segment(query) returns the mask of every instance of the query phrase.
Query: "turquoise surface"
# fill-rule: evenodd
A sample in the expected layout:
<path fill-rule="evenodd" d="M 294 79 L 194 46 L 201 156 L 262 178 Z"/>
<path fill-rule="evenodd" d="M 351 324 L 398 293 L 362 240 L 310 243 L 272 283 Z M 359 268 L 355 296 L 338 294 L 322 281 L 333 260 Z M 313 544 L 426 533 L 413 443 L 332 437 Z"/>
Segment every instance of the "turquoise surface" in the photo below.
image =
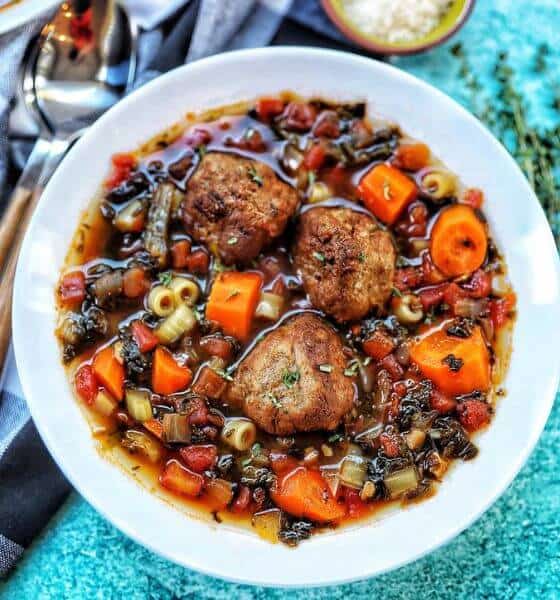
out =
<path fill-rule="evenodd" d="M 375 579 L 338 587 L 285 592 L 230 584 L 175 566 L 129 540 L 93 510 L 83 499 L 73 494 L 0 591 L 1 598 L 121 598 L 241 598 L 381 598 L 385 600 L 415 598 L 513 598 L 517 600 L 560 598 L 560 410 L 558 401 L 533 456 L 503 496 L 477 523 L 440 550 L 410 565 Z M 461 33 L 443 47 L 421 56 L 393 60 L 396 65 L 437 86 L 485 120 L 514 154 L 530 176 L 554 226 L 558 211 L 558 159 L 560 143 L 560 5 L 558 0 L 480 0 L 471 19 Z M 341 556 L 341 560 L 352 561 L 352 556 Z"/>

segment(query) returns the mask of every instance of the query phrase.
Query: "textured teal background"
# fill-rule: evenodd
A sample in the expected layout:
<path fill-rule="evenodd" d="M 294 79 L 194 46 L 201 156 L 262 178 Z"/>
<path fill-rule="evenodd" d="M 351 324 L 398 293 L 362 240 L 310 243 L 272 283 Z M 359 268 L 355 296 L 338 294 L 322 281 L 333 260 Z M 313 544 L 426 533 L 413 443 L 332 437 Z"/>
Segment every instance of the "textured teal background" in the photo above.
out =
<path fill-rule="evenodd" d="M 344 598 L 422 599 L 427 598 L 514 598 L 518 600 L 560 598 L 560 409 L 557 402 L 543 435 L 531 459 L 503 496 L 478 522 L 445 547 L 415 563 L 379 578 L 341 587 L 288 592 L 228 584 L 173 565 L 124 537 L 74 493 L 44 533 L 34 544 L 7 583 L 0 590 L 0 597 L 21 599 L 80 598 L 201 598 L 307 598 L 311 599 Z M 558 214 L 558 172 L 560 144 L 560 2 L 556 0 L 480 0 L 471 19 L 461 33 L 443 47 L 421 56 L 395 60 L 396 65 L 435 85 L 482 118 L 505 143 L 519 161 L 537 189 L 553 225 Z M 352 556 L 340 556 L 341 561 L 352 561 Z"/>

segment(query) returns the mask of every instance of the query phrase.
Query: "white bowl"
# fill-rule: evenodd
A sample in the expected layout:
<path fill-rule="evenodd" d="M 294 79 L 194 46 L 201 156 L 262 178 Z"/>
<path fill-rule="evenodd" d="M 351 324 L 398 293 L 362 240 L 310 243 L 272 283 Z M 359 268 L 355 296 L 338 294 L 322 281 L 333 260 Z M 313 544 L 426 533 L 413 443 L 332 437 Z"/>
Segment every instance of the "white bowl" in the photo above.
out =
<path fill-rule="evenodd" d="M 557 389 L 559 362 L 557 358 L 560 316 L 560 270 L 555 246 L 541 207 L 518 167 L 499 143 L 469 113 L 434 88 L 386 64 L 348 54 L 307 48 L 269 48 L 219 55 L 170 72 L 132 94 L 103 116 L 70 152 L 48 185 L 24 242 L 17 273 L 13 313 L 15 349 L 21 382 L 35 423 L 50 452 L 76 489 L 101 513 L 131 538 L 181 565 L 233 581 L 265 585 L 292 586 L 335 584 L 368 577 L 397 567 L 428 553 L 458 534 L 484 512 L 506 488 L 530 454 L 544 426 Z M 492 426 L 478 438 L 480 457 L 453 469 L 435 497 L 372 522 L 313 537 L 295 549 L 266 543 L 247 531 L 222 527 L 186 517 L 142 488 L 96 452 L 87 424 L 72 396 L 61 362 L 53 333 L 55 318 L 53 295 L 59 271 L 78 220 L 108 169 L 111 154 L 131 150 L 188 112 L 289 89 L 306 96 L 319 95 L 338 100 L 368 99 L 372 110 L 397 121 L 407 133 L 425 141 L 468 184 L 482 188 L 487 194 L 486 210 L 494 237 L 505 256 L 518 300 L 519 316 L 515 327 L 511 365 L 505 385 L 509 393 L 499 403 Z"/>

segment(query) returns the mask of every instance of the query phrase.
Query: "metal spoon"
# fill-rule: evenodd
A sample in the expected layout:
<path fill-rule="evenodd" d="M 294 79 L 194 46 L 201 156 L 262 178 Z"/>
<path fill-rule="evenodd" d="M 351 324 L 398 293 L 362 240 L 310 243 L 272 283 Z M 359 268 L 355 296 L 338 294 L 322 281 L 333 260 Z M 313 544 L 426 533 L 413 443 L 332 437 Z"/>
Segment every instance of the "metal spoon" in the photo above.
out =
<path fill-rule="evenodd" d="M 71 144 L 104 112 L 118 101 L 133 79 L 135 67 L 136 32 L 116 0 L 93 0 L 86 2 L 76 0 L 73 4 L 63 3 L 51 22 L 42 29 L 36 50 L 32 48 L 28 53 L 26 66 L 23 70 L 22 88 L 27 107 L 39 124 L 40 136 L 36 148 L 14 191 L 13 199 L 17 201 L 16 209 L 9 209 L 7 215 L 11 220 L 0 228 L 5 237 L 0 240 L 0 250 L 9 245 L 6 241 L 10 236 L 11 248 L 6 257 L 0 290 L 0 372 L 3 365 L 11 334 L 11 306 L 13 281 L 20 247 L 29 221 L 46 184 Z"/>

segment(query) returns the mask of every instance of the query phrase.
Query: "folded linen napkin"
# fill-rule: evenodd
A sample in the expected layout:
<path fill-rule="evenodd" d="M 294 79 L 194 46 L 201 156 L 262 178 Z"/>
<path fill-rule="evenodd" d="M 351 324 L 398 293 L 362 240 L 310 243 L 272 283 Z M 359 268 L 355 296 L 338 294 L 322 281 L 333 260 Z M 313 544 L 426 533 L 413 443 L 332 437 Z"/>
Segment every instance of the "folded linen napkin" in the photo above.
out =
<path fill-rule="evenodd" d="M 136 85 L 140 85 L 159 74 L 183 63 L 226 50 L 268 45 L 277 33 L 286 15 L 318 33 L 328 34 L 336 46 L 341 36 L 330 24 L 315 0 L 122 0 L 134 23 L 141 28 L 138 53 L 138 69 Z M 14 359 L 11 353 L 0 387 L 0 460 L 0 579 L 9 572 L 28 545 L 41 530 L 70 490 L 70 486 L 50 457 L 29 417 L 17 375 Z M 0 208 L 7 195 L 6 174 L 14 178 L 15 168 L 9 169 L 9 157 L 21 167 L 26 155 L 22 148 L 32 145 L 17 139 L 8 139 L 8 109 L 15 90 L 17 69 L 29 40 L 38 33 L 49 15 L 45 14 L 37 20 L 0 38 L 0 54 L 4 59 L 0 65 Z M 332 44 L 308 31 L 289 27 L 282 27 L 279 36 L 281 43 Z"/>

